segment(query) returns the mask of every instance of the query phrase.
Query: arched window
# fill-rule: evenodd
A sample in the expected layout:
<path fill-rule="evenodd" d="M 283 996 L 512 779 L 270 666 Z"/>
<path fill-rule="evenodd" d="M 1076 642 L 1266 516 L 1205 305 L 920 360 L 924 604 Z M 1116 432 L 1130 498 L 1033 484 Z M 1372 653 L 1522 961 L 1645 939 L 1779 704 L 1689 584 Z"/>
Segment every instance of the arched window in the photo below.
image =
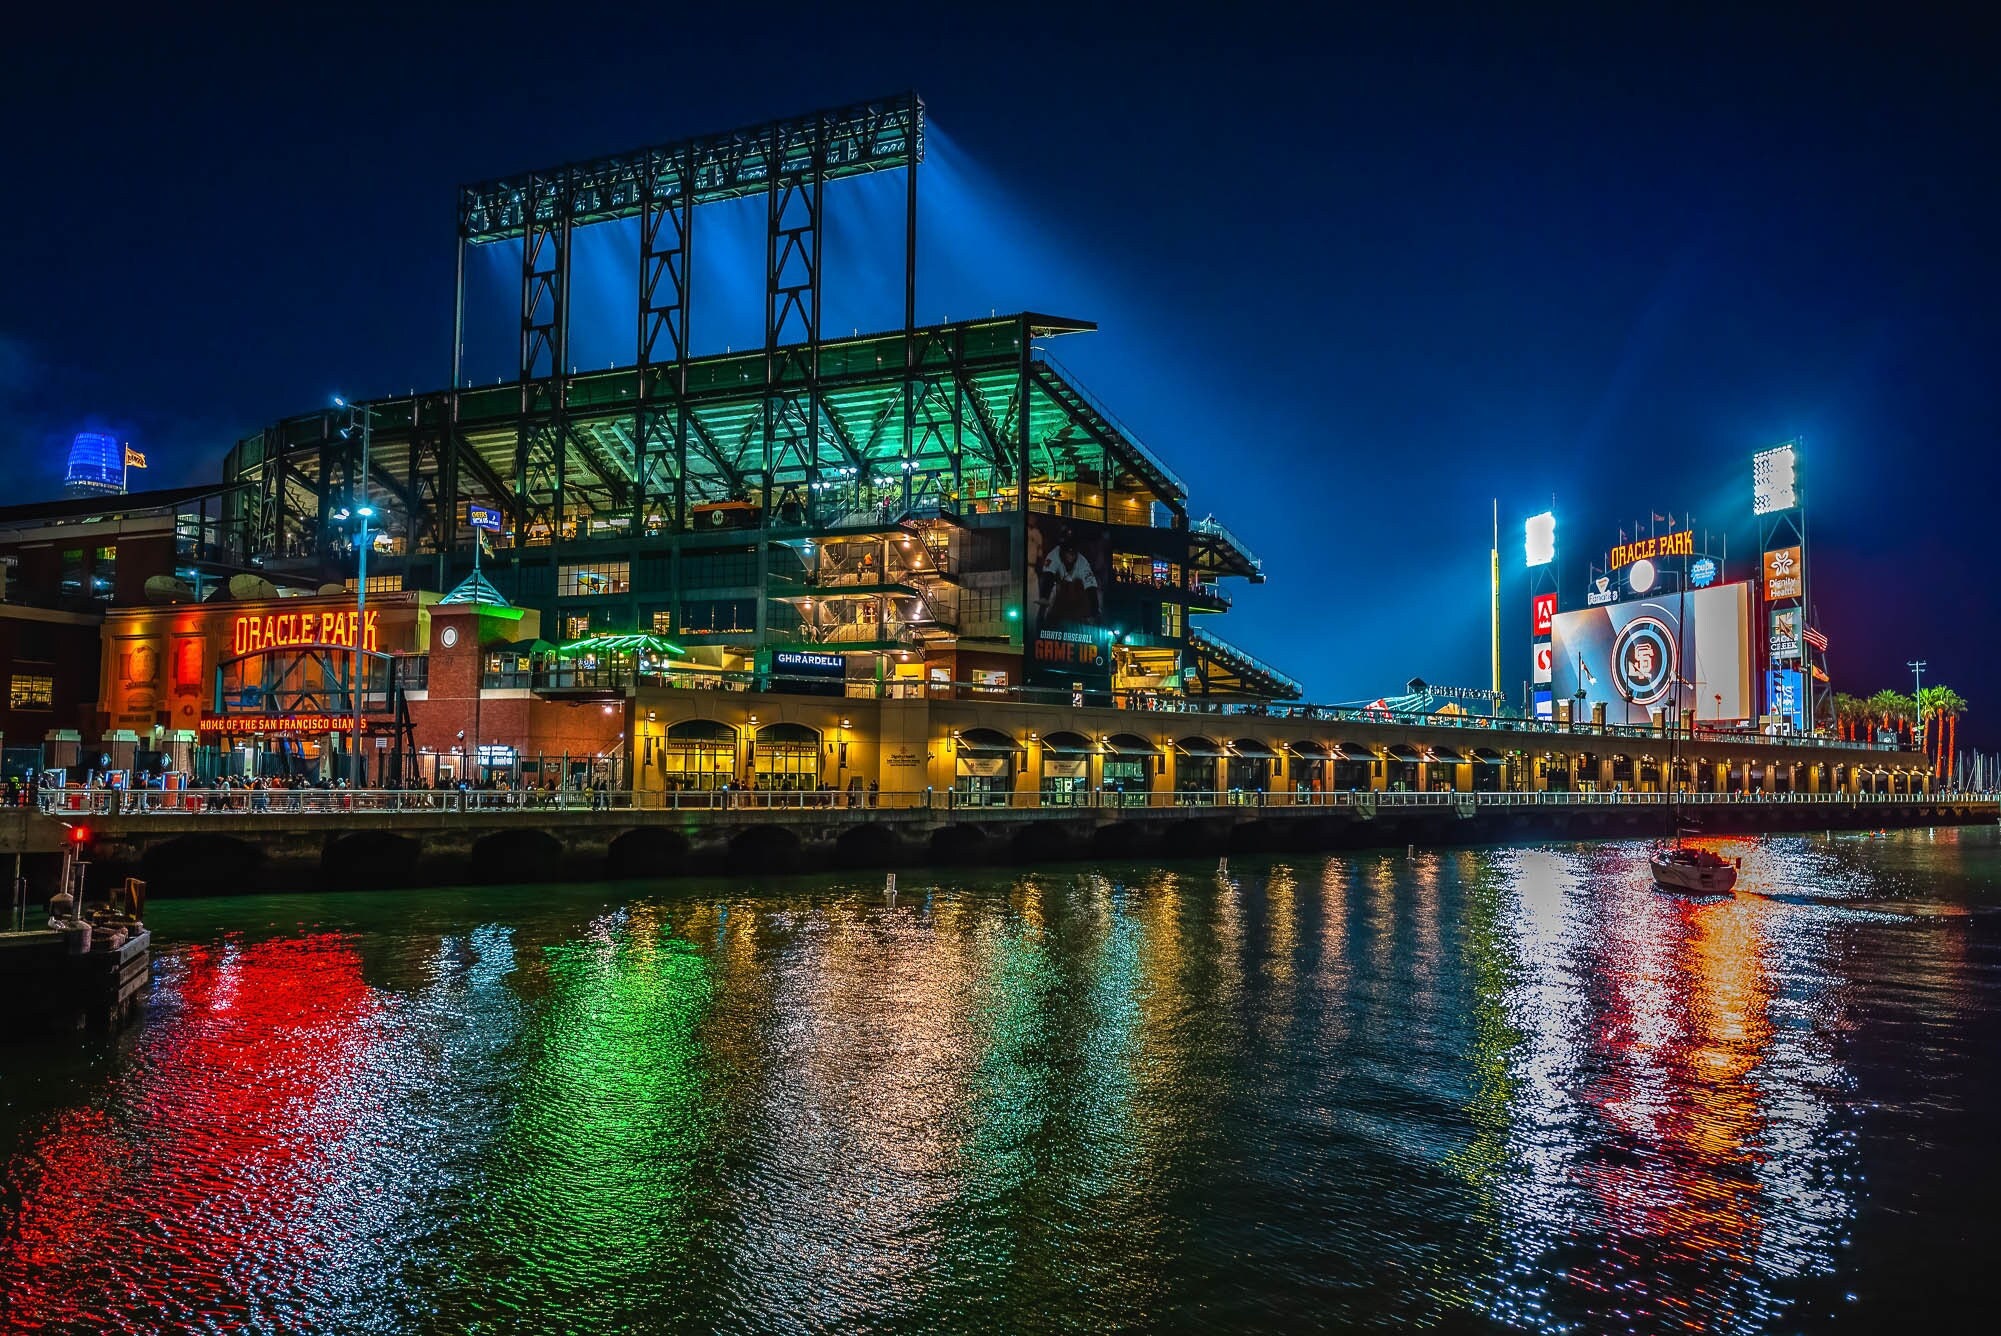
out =
<path fill-rule="evenodd" d="M 774 723 L 760 728 L 755 737 L 754 770 L 756 788 L 763 790 L 810 790 L 820 787 L 822 772 L 822 740 L 819 731 L 797 723 Z"/>

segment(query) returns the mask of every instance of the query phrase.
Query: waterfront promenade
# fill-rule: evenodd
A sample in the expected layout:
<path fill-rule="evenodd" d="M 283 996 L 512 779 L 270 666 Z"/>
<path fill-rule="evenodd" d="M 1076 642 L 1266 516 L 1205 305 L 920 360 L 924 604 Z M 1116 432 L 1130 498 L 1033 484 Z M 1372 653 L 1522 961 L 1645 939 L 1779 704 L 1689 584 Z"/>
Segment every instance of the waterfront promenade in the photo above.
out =
<path fill-rule="evenodd" d="M 1677 806 L 1658 792 L 1189 792 L 962 795 L 951 790 L 896 791 L 867 795 L 825 791 L 616 792 L 235 790 L 122 793 L 69 790 L 42 795 L 46 810 L 8 812 L 0 837 L 9 850 L 48 854 L 78 830 L 86 832 L 94 882 L 142 875 L 158 894 L 665 877 L 688 873 L 991 862 L 1009 863 L 1091 857 L 1189 857 L 1233 852 L 1484 843 L 1542 839 L 1640 838 L 1670 833 L 1676 820 L 1718 837 L 1792 830 L 1861 829 L 1990 823 L 2001 817 L 1995 794 L 1683 794 Z"/>

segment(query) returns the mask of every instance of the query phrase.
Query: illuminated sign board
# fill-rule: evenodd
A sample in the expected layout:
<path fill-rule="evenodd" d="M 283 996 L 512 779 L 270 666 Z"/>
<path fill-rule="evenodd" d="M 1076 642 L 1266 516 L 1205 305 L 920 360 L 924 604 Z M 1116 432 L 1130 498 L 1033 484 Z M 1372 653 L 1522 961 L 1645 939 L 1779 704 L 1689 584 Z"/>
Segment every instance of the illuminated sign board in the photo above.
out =
<path fill-rule="evenodd" d="M 846 691 L 845 677 L 846 661 L 841 654 L 804 651 L 777 651 L 772 654 L 772 671 L 775 678 L 791 680 L 781 682 L 778 689 L 798 694 L 821 695 L 844 695 Z"/>
<path fill-rule="evenodd" d="M 353 716 L 318 713 L 283 715 L 261 714 L 231 714 L 223 715 L 204 713 L 199 719 L 199 731 L 205 733 L 238 736 L 258 734 L 316 734 L 351 731 L 353 724 Z M 365 720 L 365 732 L 384 726 Z"/>
<path fill-rule="evenodd" d="M 233 653 L 238 656 L 270 650 L 290 648 L 331 648 L 354 649 L 357 624 L 362 627 L 361 648 L 366 651 L 378 651 L 378 612 L 368 611 L 364 622 L 354 609 L 334 610 L 242 615 L 233 619 L 231 637 Z"/>
<path fill-rule="evenodd" d="M 1759 515 L 1796 508 L 1798 504 L 1797 461 L 1794 443 L 1790 443 L 1754 455 L 1753 468 L 1754 514 Z"/>
<path fill-rule="evenodd" d="M 1599 576 L 1593 582 L 1587 593 L 1586 601 L 1588 606 L 1598 606 L 1614 602 L 1617 598 L 1617 591 L 1612 588 L 1610 579 L 1606 576 Z"/>
<path fill-rule="evenodd" d="M 1782 718 L 1796 731 L 1805 731 L 1805 717 L 1803 674 L 1795 670 L 1772 670 L 1767 673 L 1767 714 Z"/>
<path fill-rule="evenodd" d="M 1534 594 L 1533 599 L 1533 635 L 1537 637 L 1546 637 L 1550 634 L 1552 621 L 1558 610 L 1558 595 L 1552 592 Z"/>
<path fill-rule="evenodd" d="M 1532 568 L 1548 564 L 1554 560 L 1555 518 L 1553 512 L 1544 512 L 1527 519 L 1525 526 L 1525 547 L 1526 565 Z"/>
<path fill-rule="evenodd" d="M 467 510 L 467 522 L 470 527 L 496 533 L 502 532 L 504 526 L 502 512 L 496 508 L 469 504 Z"/>
<path fill-rule="evenodd" d="M 1607 569 L 1615 571 L 1639 561 L 1657 558 L 1694 555 L 1693 530 L 1686 530 L 1651 537 L 1613 546 L 1608 554 Z"/>
<path fill-rule="evenodd" d="M 1775 662 L 1798 660 L 1801 655 L 1801 612 L 1796 608 L 1775 609 L 1769 611 L 1769 657 Z"/>
<path fill-rule="evenodd" d="M 1704 588 L 1714 583 L 1718 577 L 1719 571 L 1717 564 L 1712 558 L 1704 557 L 1695 561 L 1689 569 L 1689 578 L 1691 586 L 1695 588 Z"/>
<path fill-rule="evenodd" d="M 1553 670 L 1553 645 L 1547 641 L 1535 645 L 1533 681 L 1538 685 L 1551 683 Z"/>
<path fill-rule="evenodd" d="M 1765 598 L 1769 601 L 1796 600 L 1802 596 L 1802 547 L 1793 546 L 1764 552 L 1764 570 Z"/>

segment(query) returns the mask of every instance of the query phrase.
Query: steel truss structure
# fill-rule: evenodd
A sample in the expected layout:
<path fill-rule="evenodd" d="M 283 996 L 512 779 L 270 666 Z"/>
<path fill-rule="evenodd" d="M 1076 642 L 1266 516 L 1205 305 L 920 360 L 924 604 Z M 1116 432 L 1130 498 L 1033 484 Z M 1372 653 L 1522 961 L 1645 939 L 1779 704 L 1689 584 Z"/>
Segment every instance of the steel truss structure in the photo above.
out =
<path fill-rule="evenodd" d="M 633 563 L 631 588 L 591 609 L 594 629 L 673 629 L 677 641 L 703 643 L 688 627 L 688 599 L 734 595 L 756 606 L 719 630 L 765 645 L 816 640 L 776 587 L 814 587 L 812 540 L 872 533 L 920 537 L 941 559 L 904 580 L 887 642 L 906 644 L 939 632 L 1019 640 L 1019 627 L 961 625 L 954 584 L 975 574 L 937 527 L 1006 529 L 1018 571 L 1030 508 L 1158 532 L 1163 552 L 1204 577 L 1262 574 L 1244 546 L 1214 521 L 1189 521 L 1184 483 L 1048 356 L 1041 342 L 1095 325 L 1032 313 L 923 327 L 916 324 L 917 180 L 923 156 L 924 103 L 911 93 L 463 187 L 457 200 L 458 282 L 451 389 L 371 402 L 375 422 L 367 478 L 344 415 L 331 410 L 286 420 L 237 445 L 226 467 L 246 545 L 274 573 L 339 579 L 346 554 L 333 514 L 365 497 L 379 515 L 375 570 L 402 574 L 413 587 L 449 588 L 472 564 L 468 505 L 497 508 L 505 521 L 488 574 L 510 599 L 553 607 L 557 566 L 600 559 Z M 906 172 L 903 329 L 828 341 L 822 331 L 823 235 L 831 181 L 892 169 Z M 691 276 L 700 205 L 761 195 L 765 202 L 763 347 L 697 358 L 690 347 Z M 630 366 L 578 374 L 569 364 L 570 262 L 577 228 L 624 219 L 637 220 L 635 351 Z M 467 248 L 504 243 L 521 248 L 518 376 L 513 383 L 475 389 L 464 382 Z M 755 554 L 755 569 L 718 584 L 682 570 L 681 556 L 732 547 Z M 1285 680 L 1244 687 L 1289 695 Z M 1203 653 L 1184 632 L 1171 648 Z"/>

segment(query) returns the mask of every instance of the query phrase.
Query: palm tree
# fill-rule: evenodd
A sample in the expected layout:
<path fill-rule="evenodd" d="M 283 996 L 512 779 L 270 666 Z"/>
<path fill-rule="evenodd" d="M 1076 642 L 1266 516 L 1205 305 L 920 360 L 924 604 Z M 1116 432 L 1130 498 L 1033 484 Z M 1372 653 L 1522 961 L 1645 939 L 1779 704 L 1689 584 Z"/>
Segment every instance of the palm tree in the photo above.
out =
<path fill-rule="evenodd" d="M 1863 704 L 1867 717 L 1879 728 L 1888 729 L 1894 727 L 1896 721 L 1902 717 L 1902 712 L 1906 698 L 1896 691 L 1887 688 L 1878 691 L 1869 697 Z"/>
<path fill-rule="evenodd" d="M 1938 702 L 1942 688 L 1936 686 L 1918 688 L 1914 701 L 1916 721 L 1921 730 L 1927 761 L 1931 763 L 1932 770 L 1936 774 L 1935 743 L 1943 737 L 1943 727 L 1935 727 L 1940 713 Z"/>
<path fill-rule="evenodd" d="M 1950 687 L 1941 686 L 1932 689 L 1936 694 L 1933 701 L 1935 717 L 1942 718 L 1946 726 L 1941 740 L 1937 773 L 1942 778 L 1950 778 L 1952 764 L 1956 757 L 1956 723 L 1958 716 L 1968 708 L 1968 702 Z"/>
<path fill-rule="evenodd" d="M 1845 740 L 1853 740 L 1856 728 L 1864 716 L 1865 706 L 1862 700 L 1848 693 L 1835 692 L 1828 699 L 1830 713 L 1836 724 L 1841 738 Z"/>

